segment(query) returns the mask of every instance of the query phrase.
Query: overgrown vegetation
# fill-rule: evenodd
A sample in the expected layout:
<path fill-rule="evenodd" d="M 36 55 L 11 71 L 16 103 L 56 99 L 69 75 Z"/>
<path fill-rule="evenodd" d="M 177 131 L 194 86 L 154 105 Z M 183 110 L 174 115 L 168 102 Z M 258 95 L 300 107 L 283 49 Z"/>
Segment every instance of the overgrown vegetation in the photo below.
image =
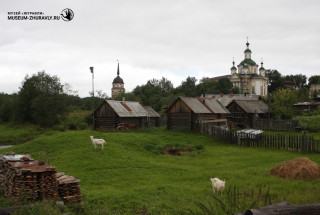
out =
<path fill-rule="evenodd" d="M 269 196 L 273 203 L 287 200 L 291 204 L 302 204 L 319 202 L 320 198 L 318 194 L 319 180 L 303 181 L 293 181 L 274 177 L 269 174 L 269 170 L 285 161 L 300 157 L 306 157 L 320 164 L 320 157 L 316 154 L 305 154 L 275 150 L 231 146 L 218 143 L 203 135 L 184 131 L 169 131 L 163 127 L 122 132 L 94 132 L 89 130 L 67 131 L 50 131 L 36 136 L 31 140 L 23 144 L 10 148 L 0 150 L 0 154 L 10 151 L 30 154 L 36 159 L 40 159 L 43 154 L 50 156 L 50 164 L 56 167 L 58 171 L 66 173 L 80 179 L 81 188 L 84 204 L 84 209 L 74 209 L 77 214 L 141 214 L 142 210 L 147 214 L 186 214 L 191 211 L 200 214 L 202 209 L 194 203 L 199 202 L 210 208 L 208 200 L 216 207 L 220 207 L 212 197 L 212 187 L 210 178 L 215 177 L 226 179 L 226 190 L 217 196 L 224 204 L 241 205 L 250 206 L 253 202 L 251 197 L 252 189 L 256 198 L 261 184 L 263 195 L 270 186 Z M 167 146 L 176 146 L 174 145 L 197 147 L 202 149 L 180 156 L 173 156 L 165 155 L 161 150 Z M 95 150 L 89 138 L 90 135 L 105 139 L 107 143 L 104 150 Z M 236 186 L 240 196 L 246 198 L 239 198 L 236 203 L 229 202 L 230 196 Z M 260 201 L 256 206 L 263 206 L 265 201 Z M 0 133 L 7 128 L 2 125 Z M 243 208 L 235 209 L 237 213 Z"/>

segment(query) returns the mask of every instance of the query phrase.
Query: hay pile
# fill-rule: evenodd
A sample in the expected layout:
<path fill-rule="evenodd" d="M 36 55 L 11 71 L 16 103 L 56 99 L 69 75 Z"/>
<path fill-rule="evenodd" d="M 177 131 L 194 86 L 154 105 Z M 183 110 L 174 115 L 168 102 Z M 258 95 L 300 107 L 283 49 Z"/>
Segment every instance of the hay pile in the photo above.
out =
<path fill-rule="evenodd" d="M 320 166 L 316 163 L 304 157 L 300 157 L 302 158 L 297 158 L 286 162 L 270 170 L 271 175 L 289 179 L 298 180 L 304 180 L 319 179 L 320 177 Z"/>

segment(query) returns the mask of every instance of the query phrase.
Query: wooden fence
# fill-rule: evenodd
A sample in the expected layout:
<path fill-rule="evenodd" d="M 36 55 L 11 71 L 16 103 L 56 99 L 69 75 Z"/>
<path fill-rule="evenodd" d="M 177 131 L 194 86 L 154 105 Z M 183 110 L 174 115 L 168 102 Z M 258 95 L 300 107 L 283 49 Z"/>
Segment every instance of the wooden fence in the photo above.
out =
<path fill-rule="evenodd" d="M 271 134 L 264 134 L 257 136 L 250 134 L 240 134 L 234 131 L 228 131 L 217 127 L 212 124 L 208 123 L 200 123 L 200 132 L 206 135 L 219 141 L 224 143 L 242 146 L 253 147 L 257 147 L 278 149 L 283 150 L 304 152 L 313 153 L 320 153 L 320 140 L 316 140 L 311 136 L 305 135 Z"/>
<path fill-rule="evenodd" d="M 282 120 L 264 119 L 255 119 L 253 124 L 255 129 L 270 130 L 284 130 L 286 131 L 291 130 L 295 130 L 299 129 L 299 122 L 295 120 Z"/>

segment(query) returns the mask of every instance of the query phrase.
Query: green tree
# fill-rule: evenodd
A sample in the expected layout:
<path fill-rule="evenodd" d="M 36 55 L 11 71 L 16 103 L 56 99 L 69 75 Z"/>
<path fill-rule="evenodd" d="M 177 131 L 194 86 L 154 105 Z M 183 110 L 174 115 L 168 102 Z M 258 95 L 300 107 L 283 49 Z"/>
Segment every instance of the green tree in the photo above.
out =
<path fill-rule="evenodd" d="M 197 79 L 194 77 L 187 77 L 187 78 L 184 82 L 183 80 L 181 84 L 177 89 L 180 94 L 187 96 L 199 96 L 196 90 L 196 85 Z"/>
<path fill-rule="evenodd" d="M 13 94 L 11 95 L 3 93 L 0 93 L 0 121 L 4 122 L 8 122 L 14 119 L 16 107 L 17 98 L 17 94 Z"/>
<path fill-rule="evenodd" d="M 301 88 L 301 87 L 305 87 L 306 85 L 307 77 L 305 75 L 299 74 L 297 75 L 288 75 L 284 76 L 284 80 L 287 81 L 289 81 L 295 83 L 295 86 Z"/>
<path fill-rule="evenodd" d="M 233 85 L 231 81 L 230 82 L 229 78 L 221 78 L 223 79 L 219 79 L 218 82 L 218 88 L 220 92 L 220 93 L 229 94 L 231 92 L 232 92 Z"/>
<path fill-rule="evenodd" d="M 277 89 L 276 91 L 272 93 L 272 99 L 273 101 L 271 105 L 272 109 L 272 113 L 275 119 L 290 119 L 294 116 L 296 112 L 294 106 L 293 106 L 297 101 L 297 94 L 295 90 L 283 89 Z"/>
<path fill-rule="evenodd" d="M 51 76 L 45 73 L 45 71 L 41 71 L 36 74 L 34 74 L 30 77 L 26 76 L 19 91 L 18 96 L 17 109 L 18 107 L 18 119 L 23 122 L 27 122 L 37 124 L 48 127 L 59 123 L 67 115 L 68 111 L 68 105 L 66 101 L 67 96 L 63 91 L 63 86 L 57 76 Z"/>
<path fill-rule="evenodd" d="M 200 80 L 200 82 L 196 87 L 197 96 L 201 96 L 200 95 L 205 93 L 206 94 L 219 94 L 220 92 L 218 88 L 218 82 L 214 80 L 211 80 L 207 78 L 204 78 Z"/>
<path fill-rule="evenodd" d="M 296 91 L 297 93 L 297 101 L 302 102 L 310 101 L 309 94 L 309 89 L 306 87 L 302 87 L 300 88 Z"/>
<path fill-rule="evenodd" d="M 308 80 L 309 87 L 311 84 L 320 84 L 320 75 L 313 75 L 315 76 L 311 76 Z"/>
<path fill-rule="evenodd" d="M 268 83 L 268 92 L 271 93 L 275 91 L 280 88 L 284 88 L 285 86 L 285 82 L 281 74 L 276 70 L 267 70 L 266 72 L 266 76 L 267 76 L 269 80 Z"/>

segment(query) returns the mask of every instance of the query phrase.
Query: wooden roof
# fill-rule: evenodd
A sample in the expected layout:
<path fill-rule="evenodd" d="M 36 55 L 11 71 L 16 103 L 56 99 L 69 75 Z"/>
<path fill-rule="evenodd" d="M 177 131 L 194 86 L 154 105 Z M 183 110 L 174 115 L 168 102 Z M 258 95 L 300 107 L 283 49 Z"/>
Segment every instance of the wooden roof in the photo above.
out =
<path fill-rule="evenodd" d="M 261 98 L 262 97 L 258 95 L 254 95 L 234 94 L 230 95 L 228 94 L 224 95 L 218 94 L 206 94 L 205 97 L 214 98 L 218 100 L 223 106 L 227 107 L 232 101 L 237 100 L 260 100 Z"/>
<path fill-rule="evenodd" d="M 195 113 L 212 113 L 223 114 L 227 114 L 230 112 L 217 100 L 212 98 L 208 98 L 190 97 L 186 97 L 180 96 L 179 99 L 180 99 Z"/>
<path fill-rule="evenodd" d="M 235 100 L 234 102 L 238 104 L 246 113 L 257 113 L 259 114 L 268 113 L 268 107 L 263 100 L 246 100 L 248 101 L 240 100 Z"/>
<path fill-rule="evenodd" d="M 148 117 L 160 117 L 160 116 L 152 107 L 148 106 L 144 106 L 144 108 L 148 113 Z"/>
<path fill-rule="evenodd" d="M 108 100 L 104 100 L 104 101 L 96 110 L 100 108 L 104 103 L 107 103 L 118 116 L 121 117 L 160 117 L 160 115 L 150 107 L 143 107 L 139 102 L 133 101 L 122 101 Z"/>

